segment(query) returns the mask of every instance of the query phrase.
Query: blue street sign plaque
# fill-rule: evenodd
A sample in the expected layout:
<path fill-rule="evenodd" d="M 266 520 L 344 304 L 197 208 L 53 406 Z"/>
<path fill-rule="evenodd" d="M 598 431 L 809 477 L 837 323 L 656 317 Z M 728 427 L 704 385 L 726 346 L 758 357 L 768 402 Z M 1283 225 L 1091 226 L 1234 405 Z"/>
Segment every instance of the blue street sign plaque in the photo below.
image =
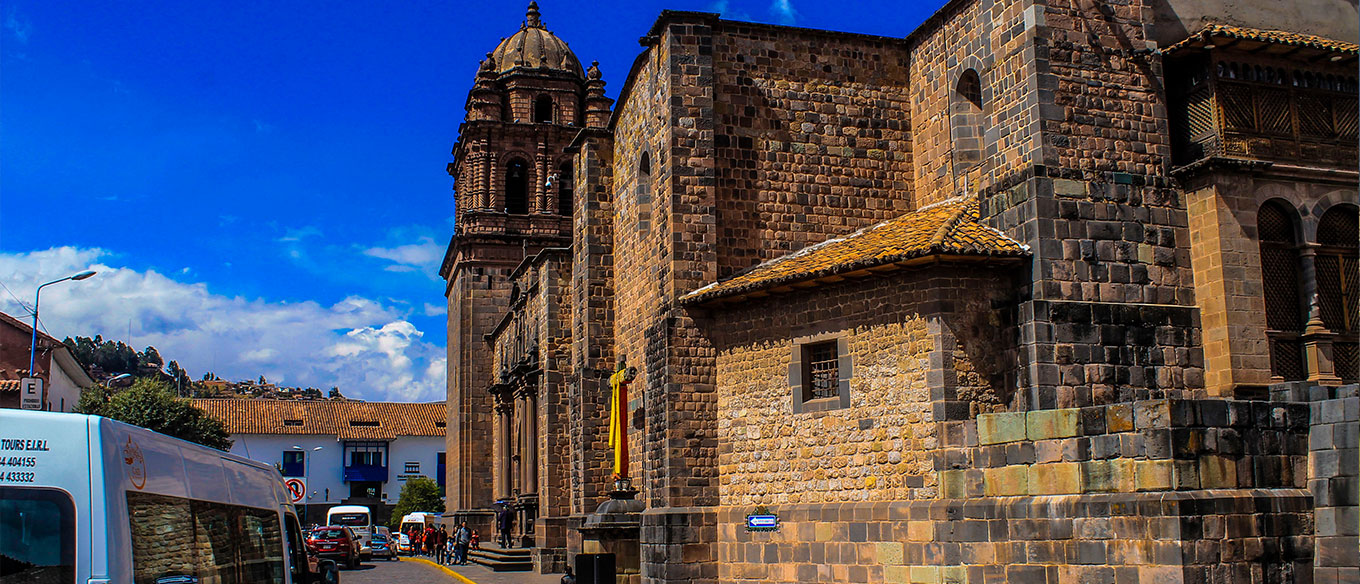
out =
<path fill-rule="evenodd" d="M 746 531 L 775 531 L 779 529 L 778 516 L 773 514 L 754 514 L 746 516 Z"/>

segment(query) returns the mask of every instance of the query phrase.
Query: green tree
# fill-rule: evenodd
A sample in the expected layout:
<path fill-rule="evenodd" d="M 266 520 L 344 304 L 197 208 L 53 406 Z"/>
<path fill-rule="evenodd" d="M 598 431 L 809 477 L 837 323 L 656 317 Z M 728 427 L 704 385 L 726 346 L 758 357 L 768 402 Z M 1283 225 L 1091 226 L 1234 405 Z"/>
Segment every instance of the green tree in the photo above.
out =
<path fill-rule="evenodd" d="M 232 444 L 229 434 L 221 422 L 208 416 L 204 411 L 193 406 L 188 400 L 177 398 L 169 387 L 163 381 L 155 379 L 138 379 L 131 387 L 111 396 L 100 386 L 84 391 L 77 406 L 77 412 L 104 416 L 162 433 L 222 450 L 229 450 Z"/>
<path fill-rule="evenodd" d="M 394 530 L 398 529 L 402 516 L 416 512 L 440 512 L 444 510 L 444 499 L 440 496 L 438 483 L 429 478 L 425 477 L 418 477 L 407 480 L 400 493 L 398 502 L 393 509 L 389 525 Z"/>

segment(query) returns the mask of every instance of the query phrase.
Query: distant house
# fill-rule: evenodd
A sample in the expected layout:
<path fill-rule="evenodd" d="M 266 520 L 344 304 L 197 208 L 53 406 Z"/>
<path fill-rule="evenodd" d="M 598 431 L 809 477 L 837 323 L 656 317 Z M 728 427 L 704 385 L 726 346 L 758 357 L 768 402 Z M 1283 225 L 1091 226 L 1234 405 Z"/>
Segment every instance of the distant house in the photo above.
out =
<path fill-rule="evenodd" d="M 79 362 L 60 341 L 40 331 L 37 337 L 36 376 L 43 379 L 44 393 L 43 404 L 45 410 L 71 412 L 78 401 L 81 390 L 95 384 Z M 29 376 L 28 371 L 33 330 L 31 326 L 8 314 L 0 313 L 0 408 L 20 408 L 20 380 Z"/>
<path fill-rule="evenodd" d="M 370 505 L 378 519 L 385 520 L 406 481 L 419 476 L 433 479 L 442 486 L 445 478 L 445 438 L 446 408 L 444 403 L 402 403 L 252 399 L 193 399 L 193 404 L 225 424 L 233 439 L 232 453 L 278 466 L 284 477 L 304 480 L 306 499 L 296 502 L 303 510 L 305 522 L 321 522 L 327 509 L 337 504 Z"/>

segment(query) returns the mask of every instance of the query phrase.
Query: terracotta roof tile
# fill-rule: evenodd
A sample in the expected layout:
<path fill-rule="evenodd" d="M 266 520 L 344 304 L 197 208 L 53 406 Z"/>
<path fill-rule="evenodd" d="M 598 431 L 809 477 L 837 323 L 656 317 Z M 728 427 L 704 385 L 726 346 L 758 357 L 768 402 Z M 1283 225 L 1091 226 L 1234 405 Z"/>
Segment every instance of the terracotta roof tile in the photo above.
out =
<path fill-rule="evenodd" d="M 1027 247 L 996 230 L 979 222 L 977 198 L 955 199 L 927 207 L 872 226 L 841 238 L 834 238 L 758 265 L 729 279 L 700 288 L 681 298 L 682 302 L 692 304 L 703 303 L 726 297 L 750 294 L 757 291 L 824 279 L 837 279 L 837 275 L 934 256 L 959 258 L 963 256 L 1013 258 L 1029 254 Z"/>
<path fill-rule="evenodd" d="M 447 414 L 444 402 L 424 403 L 362 402 L 352 401 L 287 401 L 263 399 L 192 399 L 192 403 L 225 424 L 231 434 L 281 434 L 332 435 L 349 440 L 390 440 L 400 436 L 444 436 Z"/>
<path fill-rule="evenodd" d="M 1322 51 L 1346 53 L 1353 55 L 1360 53 L 1360 46 L 1355 43 L 1336 40 L 1320 36 L 1273 30 L 1266 30 L 1217 24 L 1207 26 L 1199 32 L 1167 48 L 1164 52 L 1170 52 L 1197 45 L 1210 37 L 1215 37 L 1310 48 Z"/>
<path fill-rule="evenodd" d="M 0 380 L 0 392 L 18 392 L 20 389 L 20 380 L 7 380 Z"/>

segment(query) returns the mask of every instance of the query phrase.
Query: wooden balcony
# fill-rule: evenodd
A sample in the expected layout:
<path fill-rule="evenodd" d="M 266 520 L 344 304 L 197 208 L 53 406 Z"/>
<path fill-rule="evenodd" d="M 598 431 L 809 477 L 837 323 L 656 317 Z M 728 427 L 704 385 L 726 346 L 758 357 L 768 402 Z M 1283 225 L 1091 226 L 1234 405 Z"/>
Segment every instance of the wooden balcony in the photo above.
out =
<path fill-rule="evenodd" d="M 1196 59 L 1177 68 L 1170 83 L 1175 162 L 1179 166 L 1216 156 L 1331 167 L 1354 168 L 1357 163 L 1357 82 L 1352 69 L 1349 74 L 1315 69 L 1292 68 L 1277 64 L 1257 64 L 1227 60 Z"/>

